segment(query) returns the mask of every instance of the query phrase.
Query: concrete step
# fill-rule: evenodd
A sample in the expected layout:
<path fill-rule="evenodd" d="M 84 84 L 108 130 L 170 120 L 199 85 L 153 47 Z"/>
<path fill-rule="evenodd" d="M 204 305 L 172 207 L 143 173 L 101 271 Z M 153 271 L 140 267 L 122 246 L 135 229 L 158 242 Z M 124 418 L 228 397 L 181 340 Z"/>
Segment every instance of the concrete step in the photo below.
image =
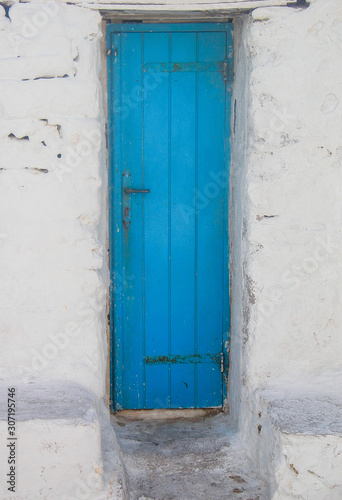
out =
<path fill-rule="evenodd" d="M 15 417 L 15 433 L 9 436 L 8 417 L 8 387 L 0 387 L 0 447 L 1 451 L 0 476 L 6 479 L 12 465 L 12 476 L 14 489 L 10 490 L 11 484 L 4 480 L 0 481 L 0 498 L 15 500 L 35 500 L 39 499 L 56 500 L 73 500 L 83 498 L 105 498 L 104 491 L 101 428 L 98 405 L 94 395 L 77 385 L 65 382 L 57 382 L 44 385 L 28 384 L 16 387 L 14 392 L 15 410 L 11 415 Z M 14 460 L 11 464 L 7 463 L 10 453 Z"/>
<path fill-rule="evenodd" d="M 270 488 L 269 497 L 273 500 L 340 500 L 342 496 L 342 400 L 335 397 L 329 397 L 327 393 L 308 394 L 285 394 L 280 391 L 269 391 L 260 393 L 258 412 L 258 428 L 259 454 L 257 458 L 261 473 L 268 479 Z"/>
<path fill-rule="evenodd" d="M 179 410 L 175 412 L 167 410 L 148 415 L 122 412 L 112 417 L 112 424 L 122 450 L 130 500 L 175 500 L 221 500 L 225 499 L 262 500 L 266 498 L 266 486 L 255 473 L 241 447 L 241 441 L 235 429 L 229 426 L 227 417 L 224 413 L 214 414 L 193 410 Z M 172 418 L 177 414 L 177 418 Z"/>

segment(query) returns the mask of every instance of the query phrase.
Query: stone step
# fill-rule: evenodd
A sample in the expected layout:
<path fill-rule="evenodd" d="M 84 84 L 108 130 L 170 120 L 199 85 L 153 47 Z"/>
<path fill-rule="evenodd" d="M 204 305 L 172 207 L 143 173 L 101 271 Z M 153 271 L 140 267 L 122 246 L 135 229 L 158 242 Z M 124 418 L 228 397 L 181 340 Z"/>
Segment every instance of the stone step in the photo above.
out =
<path fill-rule="evenodd" d="M 128 415 L 119 412 L 116 416 L 112 416 L 112 423 L 123 453 L 124 466 L 126 473 L 130 500 L 174 500 L 221 500 L 225 499 L 260 500 L 265 499 L 265 485 L 254 472 L 248 459 L 241 447 L 241 440 L 236 430 L 228 425 L 228 416 L 222 413 L 209 417 L 200 412 L 196 415 L 196 411 L 179 410 L 175 419 L 171 409 L 170 414 L 157 415 L 156 419 L 150 414 L 148 419 L 138 414 L 134 420 L 134 412 Z"/>
<path fill-rule="evenodd" d="M 36 500 L 40 499 L 57 500 L 77 500 L 88 498 L 104 498 L 103 466 L 101 438 L 101 427 L 97 402 L 93 395 L 78 385 L 65 382 L 57 382 L 44 385 L 29 384 L 15 387 L 15 435 L 10 437 L 8 427 L 8 386 L 0 388 L 0 466 L 0 477 L 5 479 L 10 472 L 9 456 L 15 459 L 12 470 L 13 490 L 9 490 L 12 484 L 2 480 L 0 484 L 0 498 L 15 500 Z"/>
<path fill-rule="evenodd" d="M 274 391 L 267 391 L 260 394 L 258 416 L 260 423 L 258 424 L 259 454 L 258 458 L 260 470 L 269 480 L 270 496 L 273 500 L 341 500 L 342 493 L 342 401 L 324 394 L 296 395 L 290 395 Z"/>

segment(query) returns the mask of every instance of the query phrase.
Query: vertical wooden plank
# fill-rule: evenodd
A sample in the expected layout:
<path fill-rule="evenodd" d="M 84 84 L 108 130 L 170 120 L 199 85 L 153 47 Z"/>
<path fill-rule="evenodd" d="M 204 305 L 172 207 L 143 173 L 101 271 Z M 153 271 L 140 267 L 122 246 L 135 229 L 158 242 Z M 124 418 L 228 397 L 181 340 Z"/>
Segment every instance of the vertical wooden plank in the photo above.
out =
<path fill-rule="evenodd" d="M 195 131 L 196 109 L 196 73 L 178 72 L 172 72 L 171 77 L 172 85 L 171 126 L 171 227 L 171 354 L 177 355 L 192 354 L 194 350 L 194 289 L 193 285 L 195 276 L 194 261 L 195 225 L 195 218 L 190 216 L 188 212 L 194 209 L 196 135 Z M 172 39 L 175 46 L 172 55 L 173 62 L 178 62 L 178 57 L 192 61 L 196 46 L 196 34 L 173 34 Z"/>
<path fill-rule="evenodd" d="M 222 73 L 203 72 L 199 74 L 199 78 L 198 163 L 198 348 L 200 353 L 219 353 L 222 348 L 223 325 L 222 320 L 223 293 L 222 286 L 222 277 L 224 270 L 224 258 L 223 245 L 225 216 L 224 211 L 224 197 L 225 193 L 222 181 L 224 177 L 225 143 L 224 131 L 225 121 L 225 85 Z M 224 60 L 225 54 L 225 33 L 199 33 L 199 59 L 203 61 Z M 212 385 L 207 405 L 218 403 L 215 398 L 216 386 Z M 208 383 L 211 375 L 209 364 L 208 369 Z M 202 365 L 199 369 L 199 377 L 204 369 Z M 213 385 L 216 377 L 212 379 Z"/>
<path fill-rule="evenodd" d="M 170 408 L 169 374 L 169 365 L 146 365 L 146 401 L 145 408 L 149 409 L 166 408 Z"/>
<path fill-rule="evenodd" d="M 164 73 L 146 73 L 144 78 L 145 82 L 144 107 L 144 184 L 150 191 L 145 200 L 145 356 L 160 356 L 168 354 L 169 344 L 169 212 L 169 125 L 169 76 Z M 144 63 L 168 60 L 169 52 L 169 33 L 145 33 L 144 38 Z M 156 373 L 163 379 L 158 381 L 158 386 L 163 387 L 161 400 L 165 398 L 165 385 L 168 389 L 168 407 L 169 405 L 169 369 L 154 369 L 154 367 L 146 367 L 148 379 L 146 383 L 146 395 L 148 405 L 156 396 L 153 378 L 150 374 Z"/>
<path fill-rule="evenodd" d="M 144 408 L 143 351 L 143 222 L 143 213 L 142 209 L 143 199 L 141 194 L 125 194 L 123 189 L 123 204 L 130 209 L 130 223 L 124 224 L 122 228 L 124 297 L 123 330 L 124 345 L 123 372 L 124 396 L 123 401 L 124 407 L 135 408 Z M 138 33 L 120 34 L 121 40 L 121 136 L 122 140 L 121 167 L 124 186 L 139 187 L 142 183 L 142 106 L 143 96 L 141 59 L 142 55 L 142 34 Z M 125 220 L 125 214 L 121 215 Z"/>
<path fill-rule="evenodd" d="M 190 363 L 188 364 L 171 364 L 171 408 L 188 408 L 195 407 L 195 379 L 194 374 L 195 364 Z"/>
<path fill-rule="evenodd" d="M 171 62 L 177 63 L 178 62 L 191 62 L 196 61 L 196 33 L 192 32 L 172 32 L 172 53 Z"/>
<path fill-rule="evenodd" d="M 198 49 L 198 55 L 199 61 L 204 62 L 215 62 L 224 61 L 226 56 L 226 33 L 224 30 L 215 32 L 210 30 L 206 31 L 205 28 L 203 31 L 198 33 L 199 46 Z"/>
<path fill-rule="evenodd" d="M 197 367 L 197 382 L 198 386 L 197 401 L 197 407 L 201 408 L 212 407 L 218 407 L 222 405 L 222 374 L 219 365 L 216 363 L 200 363 Z"/>
<path fill-rule="evenodd" d="M 194 205 L 196 174 L 196 72 L 178 72 L 176 66 L 175 71 L 171 72 L 172 93 L 171 104 L 171 204 L 171 284 L 170 304 L 171 316 L 171 355 L 192 355 L 195 351 L 195 326 L 194 321 L 195 299 L 194 289 L 195 273 L 195 217 L 188 212 L 194 212 Z M 171 408 L 194 406 L 195 378 L 195 364 L 186 363 L 177 365 L 171 364 Z M 172 33 L 172 63 L 196 61 L 196 33 Z"/>

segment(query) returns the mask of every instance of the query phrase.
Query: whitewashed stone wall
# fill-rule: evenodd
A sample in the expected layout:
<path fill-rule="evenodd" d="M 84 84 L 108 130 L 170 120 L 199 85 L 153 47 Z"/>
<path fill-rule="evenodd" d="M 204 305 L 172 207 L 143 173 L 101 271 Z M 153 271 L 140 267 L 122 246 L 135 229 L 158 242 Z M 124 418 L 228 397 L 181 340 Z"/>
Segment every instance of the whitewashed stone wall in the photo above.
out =
<path fill-rule="evenodd" d="M 65 379 L 86 385 L 98 396 L 104 396 L 106 348 L 104 340 L 106 319 L 105 314 L 108 281 L 106 271 L 106 236 L 100 219 L 105 220 L 106 179 L 102 135 L 103 130 L 99 51 L 100 36 L 100 14 L 79 8 L 55 4 L 41 5 L 25 4 L 12 6 L 7 19 L 1 7 L 0 56 L 0 189 L 1 236 L 0 287 L 1 331 L 0 375 L 4 379 L 32 382 L 38 380 Z"/>
<path fill-rule="evenodd" d="M 271 492 L 274 498 L 303 498 L 307 499 L 340 498 L 342 494 L 342 480 L 334 473 L 342 446 L 341 403 L 342 347 L 341 236 L 342 208 L 341 187 L 342 173 L 342 3 L 338 0 L 315 0 L 308 9 L 298 10 L 279 8 L 257 9 L 238 25 L 237 66 L 235 89 L 236 111 L 233 181 L 233 256 L 232 260 L 233 282 L 231 376 L 230 407 L 241 428 L 249 450 L 253 451 L 265 476 L 271 479 Z M 268 410 L 275 404 L 277 419 Z M 279 398 L 289 402 L 279 406 Z"/>

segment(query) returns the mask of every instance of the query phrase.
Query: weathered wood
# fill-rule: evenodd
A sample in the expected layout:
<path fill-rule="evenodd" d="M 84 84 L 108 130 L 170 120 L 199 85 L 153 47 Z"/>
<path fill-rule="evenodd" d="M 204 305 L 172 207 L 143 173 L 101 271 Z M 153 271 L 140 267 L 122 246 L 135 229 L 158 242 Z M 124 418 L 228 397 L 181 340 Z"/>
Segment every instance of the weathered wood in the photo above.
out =
<path fill-rule="evenodd" d="M 127 21 L 139 19 L 145 22 L 161 23 L 164 22 L 185 22 L 183 21 L 198 22 L 203 21 L 218 22 L 227 21 L 232 17 L 233 13 L 227 13 L 227 11 L 211 10 L 205 9 L 200 11 L 196 10 L 180 11 L 174 9 L 172 10 L 143 10 L 119 10 L 106 8 L 108 9 L 99 10 L 104 20 L 108 20 L 112 22 L 117 22 L 123 20 Z M 94 9 L 94 5 L 88 7 Z M 234 13 L 239 13 L 239 11 L 234 11 Z"/>

